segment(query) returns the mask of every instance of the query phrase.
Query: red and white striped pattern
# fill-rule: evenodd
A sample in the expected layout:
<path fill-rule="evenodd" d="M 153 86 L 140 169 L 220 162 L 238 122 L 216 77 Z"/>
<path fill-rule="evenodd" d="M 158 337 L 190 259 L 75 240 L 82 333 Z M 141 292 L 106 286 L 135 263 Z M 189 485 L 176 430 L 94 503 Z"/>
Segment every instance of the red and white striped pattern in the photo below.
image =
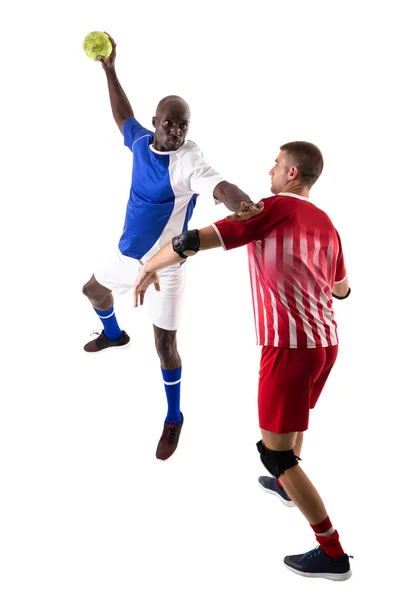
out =
<path fill-rule="evenodd" d="M 311 231 L 301 230 L 298 235 L 293 229 L 281 228 L 271 233 L 266 239 L 251 243 L 248 247 L 250 276 L 258 344 L 299 348 L 311 348 L 337 345 L 337 328 L 332 307 L 331 290 L 334 282 L 339 245 L 337 238 L 333 231 L 326 234 L 316 230 Z"/>
<path fill-rule="evenodd" d="M 246 221 L 220 220 L 214 226 L 225 249 L 232 249 L 248 243 L 249 265 L 257 338 L 258 344 L 292 348 L 311 348 L 332 346 L 338 343 L 337 328 L 332 307 L 332 288 L 335 281 L 342 280 L 346 274 L 340 239 L 328 216 L 305 198 L 292 194 L 282 194 L 264 200 L 264 211 L 259 215 Z"/>

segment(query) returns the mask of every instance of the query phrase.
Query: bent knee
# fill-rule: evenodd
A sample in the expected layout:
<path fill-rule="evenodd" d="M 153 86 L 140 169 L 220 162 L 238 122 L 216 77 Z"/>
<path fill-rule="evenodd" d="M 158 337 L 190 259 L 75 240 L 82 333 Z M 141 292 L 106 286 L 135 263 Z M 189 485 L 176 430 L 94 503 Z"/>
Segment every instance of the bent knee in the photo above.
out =
<path fill-rule="evenodd" d="M 177 348 L 176 331 L 170 331 L 164 330 L 157 328 L 155 331 L 155 340 L 156 350 L 158 355 L 161 360 L 167 363 L 174 360 L 177 356 Z"/>
<path fill-rule="evenodd" d="M 82 292 L 85 296 L 89 297 L 90 293 L 90 281 L 86 283 L 85 283 L 82 288 Z"/>
<path fill-rule="evenodd" d="M 160 359 L 167 363 L 175 359 L 177 352 L 177 348 L 176 343 L 167 343 L 157 344 L 156 342 L 156 349 Z"/>
<path fill-rule="evenodd" d="M 90 299 L 95 300 L 102 300 L 108 296 L 111 292 L 106 288 L 99 283 L 97 281 L 93 275 L 90 280 L 83 285 L 82 290 L 83 294 Z"/>
<path fill-rule="evenodd" d="M 257 449 L 260 455 L 261 462 L 270 473 L 275 477 L 279 479 L 285 472 L 294 467 L 297 466 L 299 458 L 294 453 L 293 449 L 287 450 L 273 450 L 267 447 L 261 439 L 257 444 Z"/>

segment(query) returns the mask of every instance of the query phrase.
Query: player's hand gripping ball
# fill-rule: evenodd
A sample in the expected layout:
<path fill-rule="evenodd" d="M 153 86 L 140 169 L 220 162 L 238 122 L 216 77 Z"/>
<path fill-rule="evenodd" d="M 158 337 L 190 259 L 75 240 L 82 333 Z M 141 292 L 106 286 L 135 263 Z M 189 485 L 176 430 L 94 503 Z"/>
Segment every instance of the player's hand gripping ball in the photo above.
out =
<path fill-rule="evenodd" d="M 96 60 L 96 56 L 102 56 L 106 59 L 111 55 L 112 51 L 112 44 L 109 37 L 106 33 L 98 31 L 94 31 L 86 36 L 83 42 L 83 47 L 84 51 L 89 58 Z"/>

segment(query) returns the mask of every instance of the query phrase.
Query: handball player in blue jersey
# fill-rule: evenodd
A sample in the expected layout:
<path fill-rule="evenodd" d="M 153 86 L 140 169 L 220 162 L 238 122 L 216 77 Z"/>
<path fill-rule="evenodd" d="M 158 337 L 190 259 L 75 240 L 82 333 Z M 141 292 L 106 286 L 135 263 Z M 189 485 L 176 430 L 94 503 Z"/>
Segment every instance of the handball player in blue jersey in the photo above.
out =
<path fill-rule="evenodd" d="M 116 43 L 110 38 L 114 49 L 109 58 L 98 57 L 106 74 L 112 111 L 115 121 L 124 137 L 124 143 L 133 153 L 132 181 L 123 232 L 116 252 L 103 264 L 98 267 L 89 281 L 83 286 L 83 290 L 102 322 L 103 330 L 99 336 L 86 344 L 84 348 L 86 352 L 97 352 L 110 347 L 124 346 L 131 338 L 119 327 L 114 310 L 113 292 L 124 293 L 132 290 L 137 275 L 143 264 L 173 237 L 187 230 L 198 195 L 208 195 L 214 197 L 216 203 L 222 203 L 233 212 L 239 211 L 242 201 L 252 205 L 250 198 L 236 186 L 228 182 L 206 162 L 196 144 L 186 139 L 190 121 L 189 105 L 179 96 L 168 96 L 160 101 L 152 121 L 155 132 L 146 129 L 136 119 L 130 104 L 118 80 L 115 69 Z M 156 350 L 160 359 L 168 406 L 168 411 L 156 453 L 157 458 L 164 460 L 170 457 L 177 447 L 184 418 L 180 410 L 180 387 L 182 367 L 176 336 L 179 325 L 184 287 L 184 265 L 177 264 L 159 272 L 161 284 L 160 290 L 149 290 L 148 309 L 154 328 Z"/>

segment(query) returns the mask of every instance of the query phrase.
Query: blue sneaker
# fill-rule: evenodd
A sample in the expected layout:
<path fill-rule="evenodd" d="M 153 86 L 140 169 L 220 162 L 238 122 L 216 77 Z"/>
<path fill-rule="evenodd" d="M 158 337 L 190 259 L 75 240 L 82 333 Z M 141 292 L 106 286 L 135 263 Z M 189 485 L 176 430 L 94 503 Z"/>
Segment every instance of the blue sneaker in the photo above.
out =
<path fill-rule="evenodd" d="M 268 493 L 278 496 L 281 501 L 285 506 L 290 507 L 295 507 L 295 504 L 282 487 L 278 483 L 277 479 L 274 477 L 265 476 L 261 476 L 258 480 L 261 487 Z"/>
<path fill-rule="evenodd" d="M 284 563 L 287 568 L 296 574 L 307 577 L 324 578 L 335 581 L 343 581 L 349 579 L 352 574 L 350 567 L 349 558 L 347 554 L 339 558 L 331 558 L 319 547 L 304 554 L 285 556 Z"/>

